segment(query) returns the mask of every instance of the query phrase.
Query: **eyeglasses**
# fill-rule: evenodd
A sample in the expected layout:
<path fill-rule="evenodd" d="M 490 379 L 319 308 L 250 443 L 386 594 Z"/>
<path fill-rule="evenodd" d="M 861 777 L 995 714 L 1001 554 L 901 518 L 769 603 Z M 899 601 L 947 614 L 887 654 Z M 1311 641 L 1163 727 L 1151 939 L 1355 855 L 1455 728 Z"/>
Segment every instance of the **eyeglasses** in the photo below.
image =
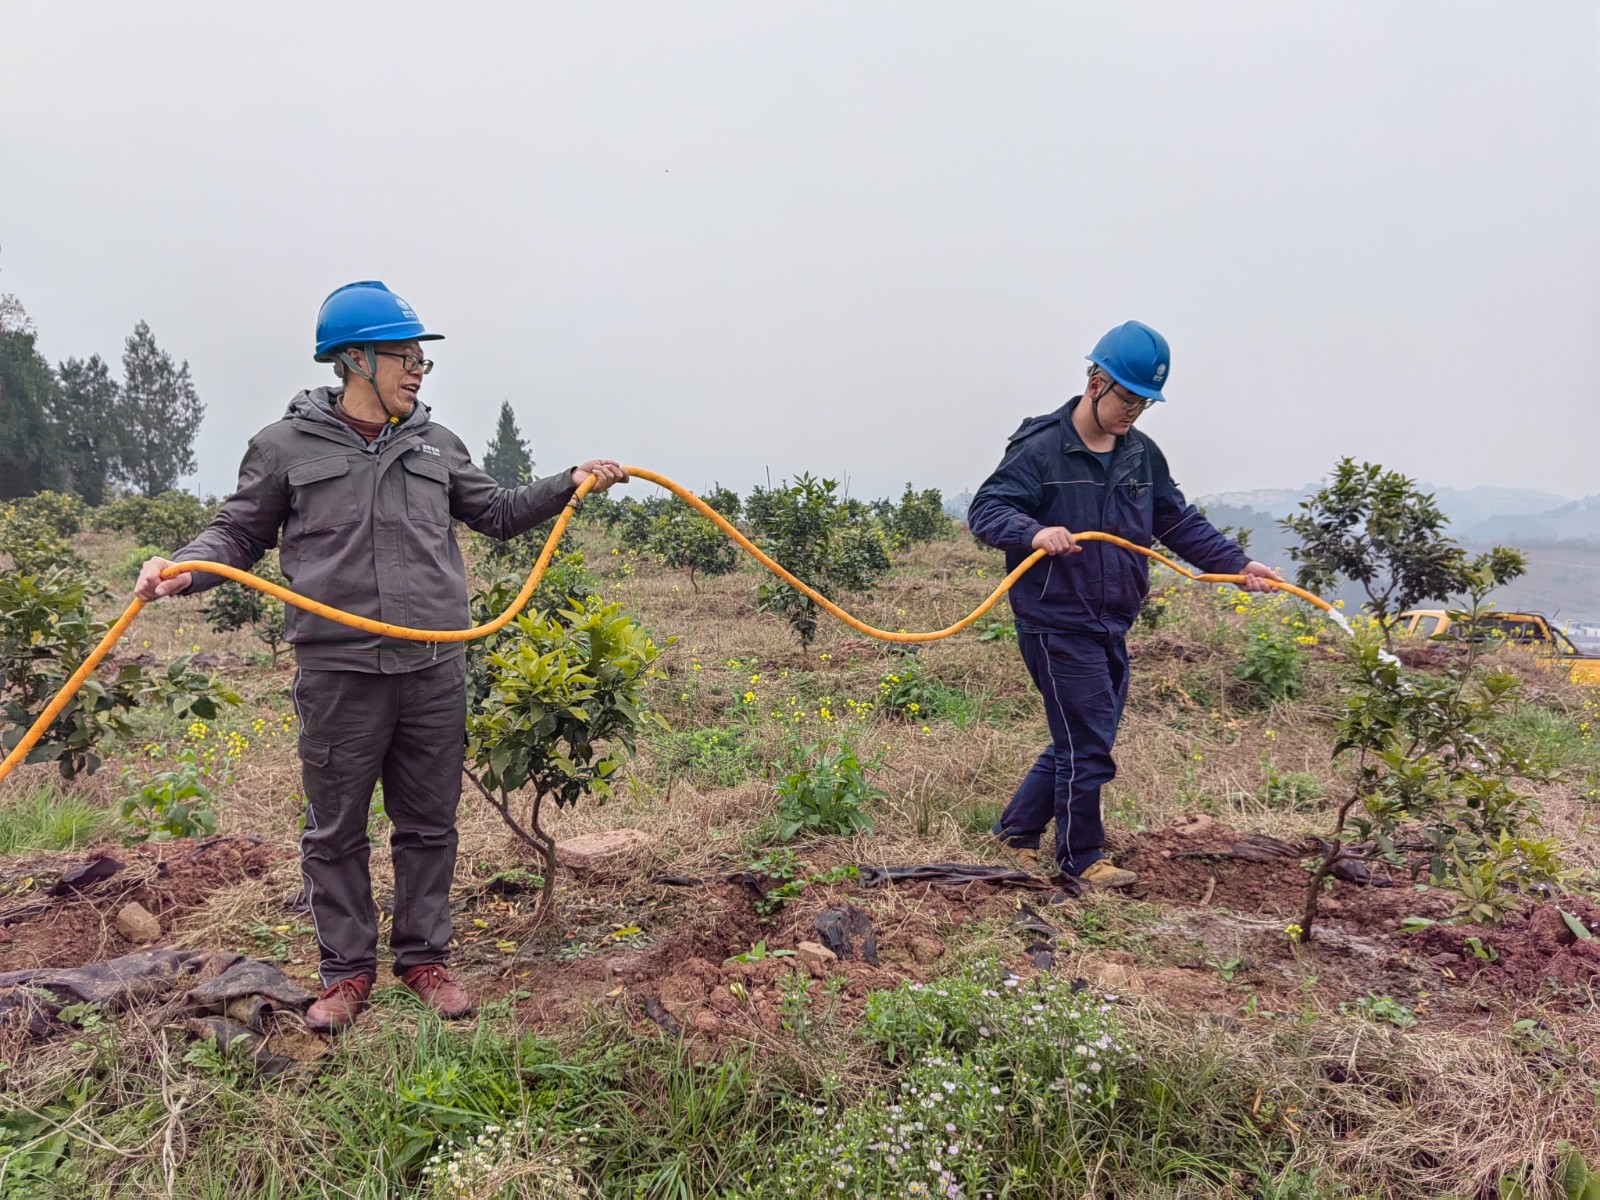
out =
<path fill-rule="evenodd" d="M 1110 390 L 1111 394 L 1121 403 L 1125 412 L 1132 417 L 1136 417 L 1149 408 L 1156 402 L 1152 399 L 1138 396 L 1130 392 L 1126 392 L 1117 385 L 1113 384 Z"/>
<path fill-rule="evenodd" d="M 424 375 L 429 374 L 433 368 L 434 362 L 430 359 L 421 358 L 409 353 L 374 351 L 378 356 L 391 357 L 401 359 L 404 372 L 408 374 L 419 372 Z"/>

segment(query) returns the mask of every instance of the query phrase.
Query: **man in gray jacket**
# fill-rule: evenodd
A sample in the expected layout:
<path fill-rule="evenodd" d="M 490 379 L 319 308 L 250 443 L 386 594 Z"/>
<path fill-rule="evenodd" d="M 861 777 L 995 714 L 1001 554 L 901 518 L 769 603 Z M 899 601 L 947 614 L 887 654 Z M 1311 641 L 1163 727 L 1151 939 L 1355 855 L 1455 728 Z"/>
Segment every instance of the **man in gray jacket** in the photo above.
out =
<path fill-rule="evenodd" d="M 279 543 L 283 574 L 295 591 L 331 606 L 396 625 L 443 630 L 469 625 L 466 572 L 451 520 L 498 540 L 515 537 L 558 513 L 589 474 L 597 492 L 628 478 L 620 464 L 600 458 L 518 488 L 504 488 L 473 462 L 461 439 L 432 420 L 417 394 L 433 363 L 422 356 L 422 341 L 435 340 L 405 301 L 374 280 L 341 287 L 326 299 L 318 318 L 315 360 L 332 363 L 341 385 L 303 391 L 291 401 L 286 415 L 251 438 L 236 487 L 207 529 L 170 559 L 152 558 L 143 566 L 135 590 L 141 599 L 197 593 L 224 581 L 201 572 L 159 579 L 172 561 L 209 560 L 247 569 Z M 295 648 L 298 668 L 293 689 L 307 809 L 301 848 L 304 885 L 320 947 L 323 993 L 307 1012 L 307 1025 L 327 1033 L 350 1025 L 368 1000 L 377 972 L 377 927 L 369 870 L 368 816 L 374 785 L 381 778 L 390 821 L 395 893 L 391 939 L 395 972 L 408 987 L 447 1017 L 468 1016 L 472 999 L 444 968 L 452 929 L 449 896 L 457 852 L 456 810 L 461 788 L 466 704 L 464 644 L 401 641 L 363 632 L 290 606 L 286 613 L 286 638 Z"/>

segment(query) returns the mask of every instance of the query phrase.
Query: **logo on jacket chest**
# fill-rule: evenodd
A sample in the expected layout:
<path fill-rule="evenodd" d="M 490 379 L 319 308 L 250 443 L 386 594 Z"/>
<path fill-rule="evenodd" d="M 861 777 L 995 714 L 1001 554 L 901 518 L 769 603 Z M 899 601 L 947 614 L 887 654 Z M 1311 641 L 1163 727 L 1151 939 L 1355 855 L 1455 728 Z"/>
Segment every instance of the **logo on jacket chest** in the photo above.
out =
<path fill-rule="evenodd" d="M 423 443 L 417 447 L 418 451 L 436 457 L 442 457 L 442 451 L 438 448 L 429 444 Z"/>

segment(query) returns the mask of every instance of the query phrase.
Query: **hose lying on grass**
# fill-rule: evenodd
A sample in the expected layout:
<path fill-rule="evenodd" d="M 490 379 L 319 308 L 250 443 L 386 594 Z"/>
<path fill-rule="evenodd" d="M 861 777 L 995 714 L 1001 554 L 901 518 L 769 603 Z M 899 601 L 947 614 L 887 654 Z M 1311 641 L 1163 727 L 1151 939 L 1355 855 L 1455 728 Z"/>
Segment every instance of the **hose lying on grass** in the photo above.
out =
<path fill-rule="evenodd" d="M 163 569 L 162 578 L 198 571 L 219 575 L 317 615 L 376 635 L 425 642 L 466 642 L 498 632 L 522 610 L 540 582 L 568 525 L 593 485 L 592 476 L 582 482 L 555 523 L 523 587 L 503 612 L 483 625 L 457 630 L 427 630 L 391 624 L 333 608 L 233 566 L 207 561 L 183 561 Z M 921 643 L 944 639 L 972 625 L 1047 553 L 1039 549 L 1012 570 L 974 611 L 945 629 L 920 632 L 887 631 L 868 625 L 833 603 L 770 558 L 728 521 L 687 488 L 665 476 L 643 468 L 626 467 L 629 476 L 653 482 L 681 498 L 780 579 L 851 628 L 876 639 L 898 643 Z M 134 598 L 80 667 L 72 675 L 0 765 L 0 781 L 22 762 L 147 603 Z M 1158 561 L 1191 581 L 1242 584 L 1243 574 L 1193 573 L 1153 550 L 1102 531 L 1075 532 L 1076 540 L 1106 542 Z M 1323 611 L 1349 634 L 1350 624 L 1328 602 L 1310 592 L 1288 583 L 1264 580 L 1271 588 L 1288 592 Z"/>

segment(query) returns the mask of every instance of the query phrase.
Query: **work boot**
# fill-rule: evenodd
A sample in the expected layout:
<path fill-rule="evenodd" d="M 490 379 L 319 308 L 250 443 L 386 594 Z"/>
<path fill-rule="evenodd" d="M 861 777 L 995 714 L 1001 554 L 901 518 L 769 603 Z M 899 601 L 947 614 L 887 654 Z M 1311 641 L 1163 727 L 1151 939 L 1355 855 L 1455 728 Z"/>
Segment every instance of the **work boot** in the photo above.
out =
<path fill-rule="evenodd" d="M 1073 878 L 1089 888 L 1101 890 L 1125 889 L 1137 882 L 1138 877 L 1135 872 L 1118 867 L 1109 859 L 1099 859 Z"/>
<path fill-rule="evenodd" d="M 441 964 L 426 964 L 409 969 L 402 976 L 402 982 L 431 1007 L 447 1018 L 469 1017 L 473 1011 L 473 1003 L 466 989 L 452 978 Z"/>
<path fill-rule="evenodd" d="M 996 822 L 991 828 L 990 832 L 1000 843 L 1009 856 L 1016 860 L 1023 870 L 1032 871 L 1036 869 L 1039 863 L 1039 834 L 1011 833 L 1002 823 Z"/>
<path fill-rule="evenodd" d="M 353 1023 L 368 1001 L 374 982 L 371 976 L 359 975 L 342 979 L 329 986 L 308 1009 L 304 1018 L 307 1028 L 317 1033 L 330 1033 L 339 1032 Z"/>

